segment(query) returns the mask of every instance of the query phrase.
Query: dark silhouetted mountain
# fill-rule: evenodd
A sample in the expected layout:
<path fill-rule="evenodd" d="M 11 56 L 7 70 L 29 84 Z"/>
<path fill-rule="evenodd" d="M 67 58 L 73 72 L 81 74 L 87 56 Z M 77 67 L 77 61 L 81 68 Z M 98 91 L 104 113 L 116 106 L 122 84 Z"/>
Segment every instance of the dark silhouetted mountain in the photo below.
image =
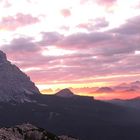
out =
<path fill-rule="evenodd" d="M 0 51 L 0 101 L 7 101 L 14 100 L 19 102 L 28 101 L 30 101 L 29 100 L 26 95 L 37 94 L 39 94 L 39 91 L 35 85 L 26 74 L 21 71 L 18 67 L 12 64 L 7 60 L 6 55 L 1 51 Z"/>
<path fill-rule="evenodd" d="M 66 88 L 66 89 L 61 90 L 55 94 L 56 96 L 68 98 L 75 96 L 74 94 L 70 89 Z"/>
<path fill-rule="evenodd" d="M 133 108 L 140 110 L 140 97 L 135 97 L 137 98 L 128 99 L 126 100 L 116 99 L 108 101 L 109 102 L 114 104 L 123 106 Z"/>
<path fill-rule="evenodd" d="M 88 100 L 90 99 L 85 97 L 71 98 L 63 98 L 53 95 L 44 95 L 36 94 L 35 96 L 31 95 L 33 100 L 37 101 L 35 102 L 13 103 L 0 103 L 0 126 L 12 126 L 14 125 L 28 122 L 36 126 L 47 129 L 49 132 L 53 132 L 57 135 L 65 135 L 77 137 L 81 140 L 119 140 L 133 140 L 132 137 L 136 140 L 140 138 L 139 132 L 140 124 L 140 111 L 133 109 L 96 100 Z"/>
<path fill-rule="evenodd" d="M 7 128 L 1 128 L 0 131 L 0 140 L 76 140 L 76 139 L 66 136 L 61 136 L 59 137 L 55 135 L 54 134 L 47 131 L 45 129 L 39 128 L 31 124 L 24 124 L 20 125 L 16 125 L 15 127 Z"/>
<path fill-rule="evenodd" d="M 102 87 L 98 89 L 94 92 L 97 93 L 105 93 L 114 92 L 114 90 L 112 88 L 108 87 Z"/>
<path fill-rule="evenodd" d="M 136 97 L 132 99 L 130 99 L 131 101 L 134 100 L 135 101 L 140 100 L 140 96 L 139 96 L 137 97 Z"/>

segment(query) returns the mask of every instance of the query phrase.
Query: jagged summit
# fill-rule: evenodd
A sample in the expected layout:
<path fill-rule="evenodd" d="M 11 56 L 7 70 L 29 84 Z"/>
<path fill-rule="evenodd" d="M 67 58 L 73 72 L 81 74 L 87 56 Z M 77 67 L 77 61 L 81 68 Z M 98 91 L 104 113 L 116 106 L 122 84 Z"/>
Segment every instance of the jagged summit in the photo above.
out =
<path fill-rule="evenodd" d="M 70 89 L 66 88 L 61 90 L 54 95 L 62 97 L 67 97 L 67 98 L 75 96 L 74 94 Z"/>
<path fill-rule="evenodd" d="M 26 74 L 21 71 L 18 67 L 12 64 L 7 60 L 6 55 L 6 54 L 1 51 L 0 52 L 0 101 L 4 101 L 15 100 L 21 102 L 28 100 L 26 95 L 37 94 L 39 94 L 40 93 L 38 89 L 35 85 Z"/>
<path fill-rule="evenodd" d="M 0 52 L 0 63 L 2 63 L 7 62 L 7 58 L 5 53 L 1 51 Z"/>

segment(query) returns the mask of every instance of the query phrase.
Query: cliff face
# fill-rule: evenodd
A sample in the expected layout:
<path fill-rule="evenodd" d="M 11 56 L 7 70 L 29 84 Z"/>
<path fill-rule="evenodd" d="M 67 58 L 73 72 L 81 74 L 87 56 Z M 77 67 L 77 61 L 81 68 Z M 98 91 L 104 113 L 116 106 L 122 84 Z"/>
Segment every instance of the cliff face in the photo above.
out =
<path fill-rule="evenodd" d="M 0 52 L 0 101 L 4 101 L 15 100 L 22 101 L 27 100 L 26 95 L 38 94 L 40 93 L 36 86 L 35 85 L 26 74 L 21 71 L 18 67 L 12 64 L 7 60 L 6 55 L 6 54 L 1 51 Z"/>
<path fill-rule="evenodd" d="M 2 63 L 7 62 L 7 58 L 5 53 L 1 51 L 0 52 L 0 63 Z"/>

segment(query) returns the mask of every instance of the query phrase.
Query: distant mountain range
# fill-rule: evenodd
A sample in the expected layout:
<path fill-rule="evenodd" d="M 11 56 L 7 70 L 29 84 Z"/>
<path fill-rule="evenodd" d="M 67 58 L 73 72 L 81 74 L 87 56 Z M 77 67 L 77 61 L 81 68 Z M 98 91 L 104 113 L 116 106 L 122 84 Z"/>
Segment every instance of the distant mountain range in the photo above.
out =
<path fill-rule="evenodd" d="M 103 94 L 105 94 L 110 95 L 111 98 L 111 93 L 113 96 L 114 94 L 119 96 L 120 94 L 124 95 L 128 94 L 126 93 L 131 93 L 131 96 L 130 97 L 132 98 L 139 95 L 138 94 L 140 92 L 140 81 L 136 81 L 134 82 L 126 83 L 122 83 L 118 85 L 114 86 L 102 87 L 90 87 L 74 88 L 69 88 L 71 91 L 78 95 L 87 95 L 92 96 L 96 95 L 95 98 L 97 97 L 98 98 L 97 94 L 98 95 Z M 54 94 L 60 91 L 61 89 L 54 90 L 54 91 L 51 89 L 45 89 L 41 91 L 42 93 L 49 94 Z M 117 98 L 124 98 L 120 96 L 120 97 Z M 125 98 L 127 96 L 123 97 Z M 101 98 L 99 98 L 99 99 L 103 99 Z M 115 98 L 118 96 L 114 97 Z M 134 93 L 138 93 L 136 94 Z M 125 94 L 122 94 L 123 93 Z"/>
<path fill-rule="evenodd" d="M 26 123 L 28 122 L 36 126 L 47 129 L 47 130 L 56 134 L 57 135 L 67 135 L 63 139 L 70 135 L 75 137 L 81 140 L 139 140 L 140 138 L 139 130 L 140 126 L 140 110 L 136 108 L 132 107 L 128 105 L 123 105 L 117 104 L 111 101 L 106 102 L 93 99 L 93 97 L 81 96 L 75 95 L 71 90 L 67 89 L 62 90 L 58 92 L 54 95 L 45 95 L 41 94 L 35 85 L 26 74 L 25 74 L 16 66 L 11 64 L 7 59 L 5 54 L 0 51 L 0 126 L 7 127 L 13 126 L 19 124 Z M 24 134 L 29 136 L 30 134 L 34 137 L 37 134 L 36 138 L 41 135 L 45 136 L 47 132 L 43 129 L 40 129 L 33 126 L 32 130 L 26 133 L 26 129 L 23 133 L 23 127 L 17 126 L 12 128 L 0 129 L 0 138 L 6 139 L 7 135 L 12 138 L 17 135 L 22 138 L 17 140 L 22 140 Z M 114 92 L 115 87 L 112 88 L 108 87 L 104 87 L 96 90 L 99 92 Z M 139 87 L 139 81 L 135 81 L 137 82 L 131 83 L 131 85 Z M 135 102 L 139 101 L 139 97 L 133 101 Z M 11 140 L 16 140 L 15 137 Z M 24 140 L 30 140 L 29 138 Z M 35 140 L 34 138 L 31 140 Z"/>
<path fill-rule="evenodd" d="M 140 110 L 140 97 L 136 97 L 134 98 L 125 100 L 119 99 L 108 100 L 107 102 L 117 105 L 124 106 L 124 107 L 128 107 Z"/>
<path fill-rule="evenodd" d="M 95 88 L 97 89 L 92 92 L 93 93 L 103 93 L 118 92 L 133 92 L 140 91 L 140 81 L 134 81 L 136 82 L 126 83 L 122 83 L 118 85 L 109 87 L 103 87 Z"/>

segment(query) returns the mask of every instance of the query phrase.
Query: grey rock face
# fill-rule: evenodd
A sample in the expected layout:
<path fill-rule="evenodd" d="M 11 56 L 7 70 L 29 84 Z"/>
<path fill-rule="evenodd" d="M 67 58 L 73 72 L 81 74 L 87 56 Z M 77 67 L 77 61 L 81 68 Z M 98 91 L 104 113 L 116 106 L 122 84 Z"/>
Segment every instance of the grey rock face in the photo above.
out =
<path fill-rule="evenodd" d="M 14 100 L 22 102 L 29 99 L 26 98 L 26 95 L 38 94 L 40 93 L 36 86 L 35 85 L 26 74 L 21 71 L 18 67 L 12 64 L 7 60 L 6 56 L 7 55 L 0 51 L 0 101 L 5 101 Z"/>
<path fill-rule="evenodd" d="M 55 135 L 46 131 L 46 130 L 38 128 L 30 124 L 24 124 L 22 125 L 18 125 L 14 127 L 8 128 L 1 128 L 0 131 L 0 139 L 3 140 L 59 140 L 59 138 Z"/>
<path fill-rule="evenodd" d="M 6 62 L 7 61 L 6 54 L 1 51 L 0 52 L 0 63 Z"/>
<path fill-rule="evenodd" d="M 39 128 L 31 124 L 25 124 L 21 125 L 18 125 L 14 127 L 8 128 L 1 128 L 0 131 L 0 140 L 76 140 L 76 139 L 68 137 L 69 136 L 61 136 L 60 138 L 53 134 L 49 132 L 44 129 Z"/>

